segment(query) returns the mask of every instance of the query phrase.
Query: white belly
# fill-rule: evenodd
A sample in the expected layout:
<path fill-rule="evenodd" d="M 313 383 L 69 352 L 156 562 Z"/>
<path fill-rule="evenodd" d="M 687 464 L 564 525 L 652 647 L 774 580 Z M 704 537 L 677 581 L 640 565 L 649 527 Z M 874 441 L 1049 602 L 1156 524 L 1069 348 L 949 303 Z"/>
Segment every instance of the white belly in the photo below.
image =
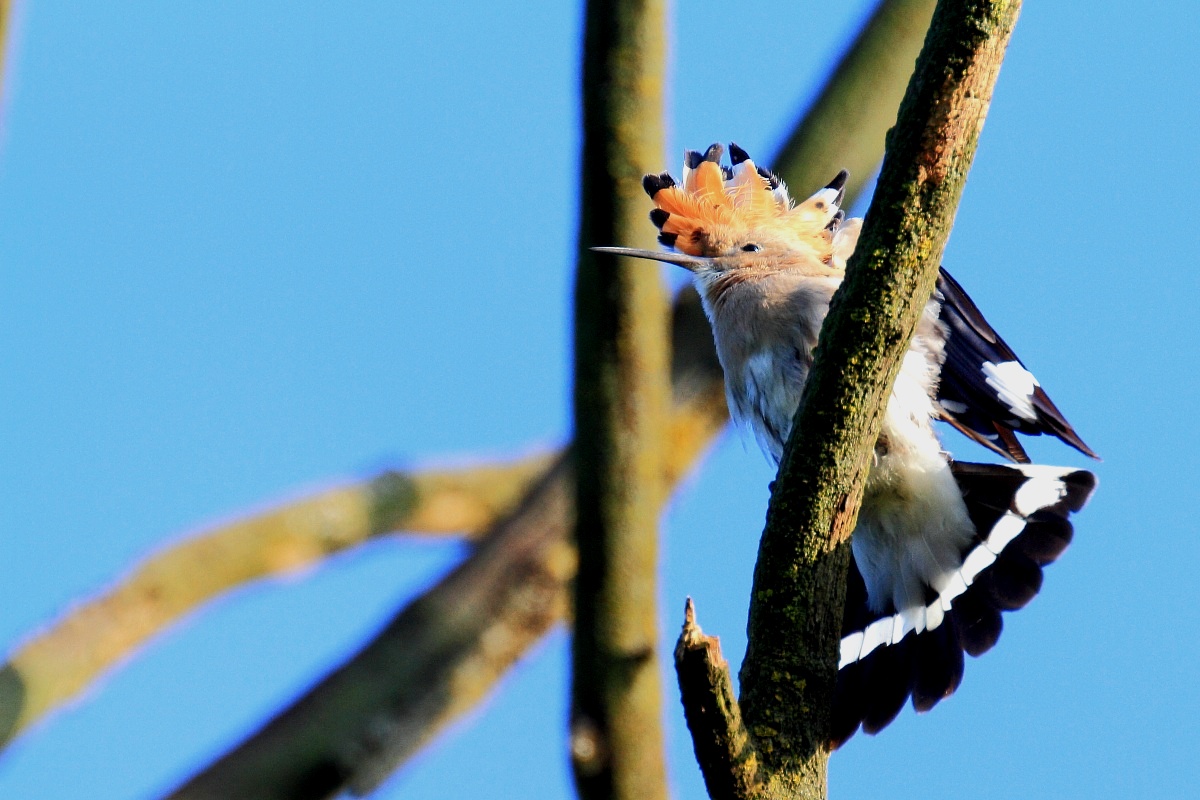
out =
<path fill-rule="evenodd" d="M 936 412 L 931 396 L 937 380 L 939 341 L 918 340 L 906 355 L 890 399 L 852 542 L 855 558 L 867 586 L 870 605 L 874 611 L 884 611 L 890 602 L 899 610 L 926 606 L 925 586 L 939 591 L 953 579 L 963 551 L 975 532 L 931 422 Z M 757 352 L 744 362 L 740 387 L 731 387 L 730 396 L 732 413 L 752 428 L 763 447 L 778 464 L 807 375 L 807 367 L 794 358 L 794 351 L 778 348 Z"/>

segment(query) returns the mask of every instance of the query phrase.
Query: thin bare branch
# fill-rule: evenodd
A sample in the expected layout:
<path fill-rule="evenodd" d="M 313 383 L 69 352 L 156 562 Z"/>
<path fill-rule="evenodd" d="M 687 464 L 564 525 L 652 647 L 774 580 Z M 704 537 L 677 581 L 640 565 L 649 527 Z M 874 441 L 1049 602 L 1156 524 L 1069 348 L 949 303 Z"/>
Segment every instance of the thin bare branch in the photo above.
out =
<path fill-rule="evenodd" d="M 693 601 L 688 597 L 685 609 L 685 620 L 675 650 L 675 665 L 685 717 L 692 736 L 696 757 L 701 768 L 709 795 L 714 800 L 734 800 L 752 796 L 758 787 L 758 756 L 742 720 L 739 706 L 733 690 L 729 666 L 721 653 L 719 638 L 705 635 L 696 621 Z"/>

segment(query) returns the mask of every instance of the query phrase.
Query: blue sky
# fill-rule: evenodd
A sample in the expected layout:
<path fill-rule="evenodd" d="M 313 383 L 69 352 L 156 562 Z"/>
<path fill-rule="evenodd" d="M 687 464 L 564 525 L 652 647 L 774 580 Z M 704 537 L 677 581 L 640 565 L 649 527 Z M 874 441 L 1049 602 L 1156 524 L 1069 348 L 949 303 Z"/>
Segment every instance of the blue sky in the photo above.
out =
<path fill-rule="evenodd" d="M 19 9 L 0 146 L 0 390 L 5 410 L 0 435 L 0 639 L 8 648 L 169 540 L 210 520 L 384 467 L 511 454 L 561 442 L 569 431 L 569 305 L 577 203 L 579 6 L 480 4 L 410 10 L 396 4 L 192 3 L 75 4 L 30 0 Z M 1077 521 L 1077 538 L 1030 607 L 1008 618 L 999 646 L 969 666 L 956 697 L 920 718 L 908 710 L 878 738 L 858 736 L 831 761 L 833 796 L 1064 798 L 1187 796 L 1194 788 L 1200 628 L 1195 574 L 1200 545 L 1193 528 L 1198 274 L 1198 19 L 1189 4 L 1096 3 L 1029 3 L 1016 29 L 945 262 L 1104 460 L 1097 497 Z M 462 555 L 457 545 L 381 541 L 301 578 L 245 590 L 178 628 L 0 757 L 0 798 L 152 798 L 225 748 L 326 669 Z M 679 2 L 674 11 L 667 167 L 677 169 L 682 149 L 733 139 L 767 162 L 872 3 Z M 663 526 L 663 647 L 673 642 L 686 594 L 736 663 L 741 657 L 751 569 L 771 472 L 754 444 L 731 432 L 672 502 Z M 558 634 L 524 662 L 488 706 L 393 779 L 378 797 L 571 797 L 564 750 L 566 638 Z M 677 797 L 703 796 L 669 673 L 666 677 L 671 781 Z M 1032 441 L 1030 451 L 1041 463 L 1084 464 L 1060 444 Z M 959 455 L 982 457 L 959 437 L 946 439 Z"/>

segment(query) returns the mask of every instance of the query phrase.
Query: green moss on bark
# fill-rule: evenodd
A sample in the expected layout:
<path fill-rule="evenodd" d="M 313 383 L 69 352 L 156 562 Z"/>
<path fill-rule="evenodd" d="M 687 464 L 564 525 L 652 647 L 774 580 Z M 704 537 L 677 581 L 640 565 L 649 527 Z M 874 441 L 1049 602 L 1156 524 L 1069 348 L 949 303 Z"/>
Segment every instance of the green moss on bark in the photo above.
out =
<path fill-rule="evenodd" d="M 1019 9 L 1019 2 L 940 1 L 894 128 L 890 131 L 881 177 L 845 281 L 833 301 L 772 495 L 756 568 L 749 623 L 749 646 L 741 673 L 743 718 L 756 735 L 768 777 L 763 797 L 824 797 L 830 706 L 835 682 L 850 534 L 855 523 L 873 445 L 881 430 L 883 412 L 899 367 L 936 280 L 938 264 L 950 230 L 1002 58 Z"/>

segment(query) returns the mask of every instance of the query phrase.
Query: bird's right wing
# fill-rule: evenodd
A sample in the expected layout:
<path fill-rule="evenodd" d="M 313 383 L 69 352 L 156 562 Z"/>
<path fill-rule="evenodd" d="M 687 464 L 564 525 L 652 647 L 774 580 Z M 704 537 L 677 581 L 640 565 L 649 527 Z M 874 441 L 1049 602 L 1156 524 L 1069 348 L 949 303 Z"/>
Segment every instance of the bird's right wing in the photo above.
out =
<path fill-rule="evenodd" d="M 939 319 L 947 328 L 945 356 L 937 398 L 943 411 L 942 418 L 969 437 L 1012 461 L 1028 464 L 1029 459 L 1014 432 L 1030 435 L 1050 434 L 1090 457 L 1097 458 L 1096 454 L 1082 441 L 1033 376 L 1004 341 L 991 327 L 974 303 L 952 276 L 942 268 L 936 285 L 942 303 Z"/>

